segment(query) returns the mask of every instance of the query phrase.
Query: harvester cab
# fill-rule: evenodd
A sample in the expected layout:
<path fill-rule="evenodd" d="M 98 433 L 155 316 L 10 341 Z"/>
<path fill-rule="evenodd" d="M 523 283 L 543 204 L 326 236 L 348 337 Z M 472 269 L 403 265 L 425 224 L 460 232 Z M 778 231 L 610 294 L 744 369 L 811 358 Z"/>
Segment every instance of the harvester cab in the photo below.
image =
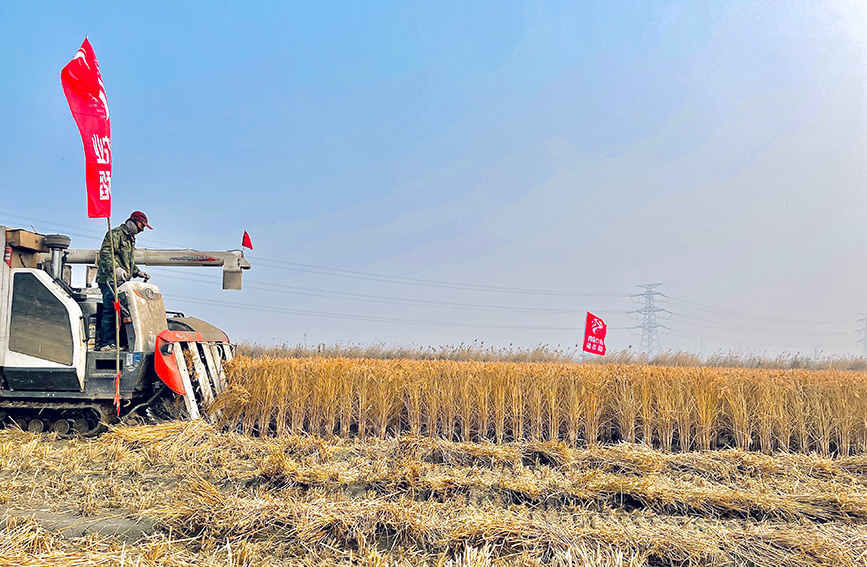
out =
<path fill-rule="evenodd" d="M 227 386 L 222 362 L 233 359 L 235 348 L 222 330 L 200 319 L 166 311 L 162 293 L 155 284 L 131 281 L 119 285 L 120 321 L 120 375 L 116 371 L 116 352 L 94 351 L 96 330 L 101 312 L 114 306 L 102 304 L 102 293 L 92 284 L 98 250 L 69 249 L 70 239 L 63 235 L 44 235 L 0 226 L 0 250 L 4 250 L 0 273 L 0 421 L 38 432 L 49 428 L 63 435 L 71 433 L 93 434 L 120 415 L 136 414 L 153 418 L 200 418 L 202 407 L 211 403 Z M 137 249 L 135 263 L 153 266 L 222 266 L 224 289 L 241 289 L 242 271 L 251 268 L 241 250 L 217 251 Z M 71 268 L 75 264 L 87 265 L 85 287 L 72 287 Z"/>

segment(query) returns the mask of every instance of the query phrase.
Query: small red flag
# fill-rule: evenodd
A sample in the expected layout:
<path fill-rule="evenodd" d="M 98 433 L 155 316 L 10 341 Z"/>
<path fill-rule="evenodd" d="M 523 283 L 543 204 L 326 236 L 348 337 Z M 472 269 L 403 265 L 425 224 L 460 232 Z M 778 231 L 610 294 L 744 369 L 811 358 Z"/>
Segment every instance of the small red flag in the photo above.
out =
<path fill-rule="evenodd" d="M 606 351 L 605 339 L 607 332 L 607 326 L 603 320 L 588 311 L 586 320 L 583 347 L 583 351 L 594 354 L 604 355 Z"/>
<path fill-rule="evenodd" d="M 241 246 L 244 247 L 248 248 L 253 251 L 253 248 L 250 236 L 246 230 L 245 230 L 243 235 L 242 240 Z"/>
<path fill-rule="evenodd" d="M 120 413 L 121 403 L 119 388 L 119 384 L 121 375 L 121 372 L 117 372 L 115 379 L 115 392 L 113 400 L 114 404 L 117 409 L 117 417 Z"/>
<path fill-rule="evenodd" d="M 106 218 L 111 216 L 111 172 L 112 174 L 110 119 L 105 89 L 94 50 L 86 37 L 73 58 L 61 71 L 61 83 L 71 111 L 80 133 L 84 147 L 88 218 Z"/>

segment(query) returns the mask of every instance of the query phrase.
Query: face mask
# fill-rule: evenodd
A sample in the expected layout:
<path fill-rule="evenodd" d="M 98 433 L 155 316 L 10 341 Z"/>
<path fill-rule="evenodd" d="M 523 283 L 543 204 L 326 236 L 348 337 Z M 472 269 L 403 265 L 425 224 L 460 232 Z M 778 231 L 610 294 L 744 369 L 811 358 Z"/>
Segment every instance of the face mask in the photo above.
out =
<path fill-rule="evenodd" d="M 140 231 L 136 223 L 132 220 L 128 220 L 127 222 L 126 220 L 126 225 L 129 231 L 134 235 L 138 234 Z"/>

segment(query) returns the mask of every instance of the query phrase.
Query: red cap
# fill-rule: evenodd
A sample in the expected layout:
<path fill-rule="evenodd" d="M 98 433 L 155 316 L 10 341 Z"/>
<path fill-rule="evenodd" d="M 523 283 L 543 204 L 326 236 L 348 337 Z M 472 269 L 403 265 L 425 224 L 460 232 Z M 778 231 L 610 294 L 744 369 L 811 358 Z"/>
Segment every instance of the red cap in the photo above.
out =
<path fill-rule="evenodd" d="M 139 211 L 135 211 L 131 213 L 129 218 L 132 220 L 143 223 L 146 228 L 153 230 L 153 227 L 148 224 L 147 215 L 143 212 Z"/>

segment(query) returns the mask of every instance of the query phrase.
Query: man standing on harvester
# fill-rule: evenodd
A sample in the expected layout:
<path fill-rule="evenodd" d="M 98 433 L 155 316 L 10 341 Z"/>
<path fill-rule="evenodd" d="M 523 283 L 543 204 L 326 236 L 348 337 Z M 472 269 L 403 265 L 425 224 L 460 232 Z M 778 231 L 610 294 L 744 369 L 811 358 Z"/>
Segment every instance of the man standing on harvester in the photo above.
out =
<path fill-rule="evenodd" d="M 102 293 L 103 303 L 102 314 L 98 330 L 96 349 L 102 351 L 111 351 L 116 349 L 116 337 L 114 304 L 116 300 L 115 279 L 118 286 L 135 277 L 141 277 L 146 281 L 151 277 L 135 265 L 135 236 L 146 228 L 152 229 L 144 212 L 135 210 L 123 224 L 108 231 L 103 241 L 97 261 L 98 271 L 96 280 Z"/>

